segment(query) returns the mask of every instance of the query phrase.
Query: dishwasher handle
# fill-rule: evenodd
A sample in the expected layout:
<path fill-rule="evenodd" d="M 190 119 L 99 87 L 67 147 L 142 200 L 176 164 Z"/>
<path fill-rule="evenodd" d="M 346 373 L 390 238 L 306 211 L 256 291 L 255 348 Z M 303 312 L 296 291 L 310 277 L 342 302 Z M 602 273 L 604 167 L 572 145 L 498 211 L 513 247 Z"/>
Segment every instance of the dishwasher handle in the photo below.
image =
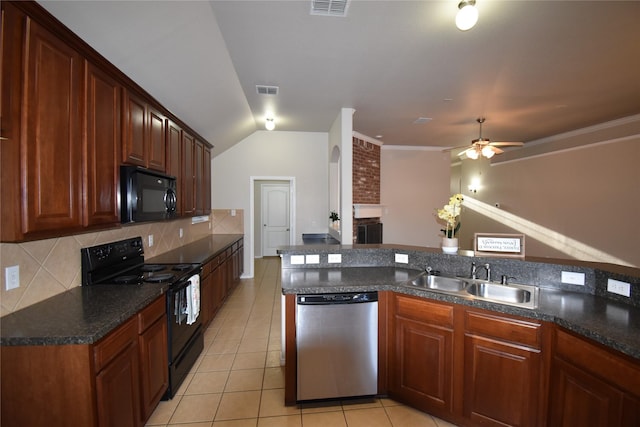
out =
<path fill-rule="evenodd" d="M 298 305 L 325 305 L 346 304 L 369 303 L 378 301 L 378 292 L 353 292 L 351 293 L 339 293 L 317 294 L 310 294 L 298 295 L 296 299 Z"/>

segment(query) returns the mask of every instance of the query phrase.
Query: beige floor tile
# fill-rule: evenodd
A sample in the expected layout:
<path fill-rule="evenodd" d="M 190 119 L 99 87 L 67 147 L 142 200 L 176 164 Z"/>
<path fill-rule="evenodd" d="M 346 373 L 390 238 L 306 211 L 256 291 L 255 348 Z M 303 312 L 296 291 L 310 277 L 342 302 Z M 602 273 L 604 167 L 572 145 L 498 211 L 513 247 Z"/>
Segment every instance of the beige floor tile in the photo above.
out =
<path fill-rule="evenodd" d="M 256 417 L 251 419 L 230 420 L 222 421 L 214 421 L 211 427 L 256 427 L 258 420 Z"/>
<path fill-rule="evenodd" d="M 356 409 L 344 411 L 344 415 L 348 426 L 351 427 L 392 427 L 392 424 L 387 416 L 384 408 L 380 407 L 378 408 Z"/>
<path fill-rule="evenodd" d="M 269 351 L 267 352 L 266 367 L 279 367 L 280 365 L 280 351 L 279 349 L 275 351 Z"/>
<path fill-rule="evenodd" d="M 379 399 L 375 398 L 364 398 L 362 399 L 353 399 L 345 400 L 341 401 L 343 410 L 364 409 L 375 408 L 381 408 L 382 404 Z"/>
<path fill-rule="evenodd" d="M 302 427 L 302 420 L 300 415 L 289 415 L 291 416 L 267 417 L 258 418 L 258 427 Z M 325 427 L 330 427 L 329 425 Z"/>
<path fill-rule="evenodd" d="M 244 325 L 240 326 L 233 324 L 233 326 L 226 324 L 230 321 L 227 318 L 227 320 L 216 336 L 216 339 L 224 340 L 228 340 L 241 339 L 243 335 L 244 331 Z M 240 320 L 238 323 L 242 323 Z"/>
<path fill-rule="evenodd" d="M 218 372 L 199 372 L 195 373 L 185 392 L 186 395 L 212 393 L 220 393 L 224 391 L 229 373 L 228 371 L 222 371 Z"/>
<path fill-rule="evenodd" d="M 403 405 L 397 406 L 385 407 L 385 410 L 394 427 L 438 427 L 431 416 L 412 408 Z"/>
<path fill-rule="evenodd" d="M 264 379 L 262 385 L 262 389 L 283 389 L 285 386 L 285 380 L 284 367 L 275 367 L 271 368 L 266 368 L 264 372 Z"/>
<path fill-rule="evenodd" d="M 207 351 L 206 355 L 217 354 L 235 354 L 240 344 L 240 339 L 224 340 L 216 338 L 211 345 Z"/>
<path fill-rule="evenodd" d="M 215 416 L 215 421 L 238 419 L 253 418 L 257 418 L 259 409 L 261 392 L 259 391 L 247 391 L 243 392 L 223 393 L 218 410 Z"/>
<path fill-rule="evenodd" d="M 296 406 L 285 406 L 284 401 L 284 389 L 274 389 L 272 390 L 262 390 L 262 397 L 260 405 L 260 410 L 259 417 L 265 417 L 300 414 L 300 409 Z"/>
<path fill-rule="evenodd" d="M 181 385 L 180 385 L 178 389 L 175 393 L 174 398 L 177 397 L 184 395 L 195 373 L 191 372 L 187 374 Z"/>
<path fill-rule="evenodd" d="M 268 345 L 268 337 L 264 337 L 262 338 L 243 338 L 238 349 L 238 353 L 259 352 L 263 351 L 266 352 Z"/>
<path fill-rule="evenodd" d="M 247 369 L 257 369 L 265 367 L 266 352 L 252 352 L 250 353 L 237 353 L 234 362 L 232 366 L 232 370 Z"/>
<path fill-rule="evenodd" d="M 147 422 L 146 426 L 166 425 L 169 421 L 180 401 L 181 397 L 179 396 L 171 400 L 158 402 L 159 403 Z"/>
<path fill-rule="evenodd" d="M 403 404 L 401 403 L 389 398 L 380 398 L 379 400 L 384 407 L 396 406 L 400 406 Z"/>
<path fill-rule="evenodd" d="M 304 427 L 347 427 L 344 414 L 341 410 L 336 412 L 330 412 L 314 413 L 302 414 L 302 423 Z"/>
<path fill-rule="evenodd" d="M 262 389 L 262 385 L 264 374 L 264 369 L 248 369 L 244 370 L 237 370 L 231 371 L 224 391 L 229 392 L 260 390 Z"/>
<path fill-rule="evenodd" d="M 170 420 L 171 424 L 179 423 L 212 422 L 223 394 L 215 393 L 213 394 L 189 395 L 183 396 L 180 401 Z"/>
<path fill-rule="evenodd" d="M 212 423 L 210 422 L 198 422 L 196 423 L 186 423 L 168 424 L 168 427 L 178 426 L 181 427 L 211 427 Z"/>
<path fill-rule="evenodd" d="M 197 372 L 223 371 L 227 371 L 231 370 L 232 365 L 235 358 L 235 354 L 231 353 L 225 354 L 215 354 L 205 355 L 197 368 Z"/>
<path fill-rule="evenodd" d="M 432 416 L 432 417 L 434 421 L 438 427 L 457 427 L 456 425 Z"/>
<path fill-rule="evenodd" d="M 303 414 L 309 413 L 328 412 L 342 411 L 342 406 L 340 401 L 336 400 L 334 401 L 326 401 L 320 402 L 304 403 L 299 405 Z"/>

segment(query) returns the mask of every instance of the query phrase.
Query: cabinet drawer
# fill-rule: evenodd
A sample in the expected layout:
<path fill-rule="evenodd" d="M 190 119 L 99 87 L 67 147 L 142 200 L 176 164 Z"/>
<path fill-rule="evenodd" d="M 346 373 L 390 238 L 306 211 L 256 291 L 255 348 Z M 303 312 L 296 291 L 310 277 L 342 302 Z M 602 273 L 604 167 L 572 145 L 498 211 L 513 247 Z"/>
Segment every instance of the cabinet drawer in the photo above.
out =
<path fill-rule="evenodd" d="M 94 354 L 95 372 L 98 373 L 115 357 L 131 345 L 137 343 L 137 329 L 136 316 L 134 316 L 96 344 L 94 348 Z"/>
<path fill-rule="evenodd" d="M 138 314 L 138 334 L 141 334 L 149 327 L 159 318 L 163 316 L 166 310 L 166 297 L 163 295 L 157 299 Z"/>
<path fill-rule="evenodd" d="M 500 340 L 513 342 L 517 344 L 524 345 L 534 348 L 540 348 L 542 339 L 542 325 L 538 322 L 534 322 L 516 318 L 503 316 L 472 310 L 465 311 L 465 331 L 483 336 L 500 339 Z"/>
<path fill-rule="evenodd" d="M 396 295 L 395 300 L 395 311 L 396 315 L 410 319 L 451 327 L 453 327 L 453 306 L 448 305 L 441 303 L 433 303 L 421 298 L 417 298 L 401 295 Z"/>

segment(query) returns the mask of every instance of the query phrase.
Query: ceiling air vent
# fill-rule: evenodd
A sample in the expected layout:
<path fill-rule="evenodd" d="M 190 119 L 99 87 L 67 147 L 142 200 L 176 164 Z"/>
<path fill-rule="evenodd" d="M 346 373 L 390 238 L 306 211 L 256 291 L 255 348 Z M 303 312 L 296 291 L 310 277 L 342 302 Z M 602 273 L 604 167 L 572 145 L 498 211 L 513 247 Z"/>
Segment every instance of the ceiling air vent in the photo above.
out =
<path fill-rule="evenodd" d="M 311 9 L 310 14 L 313 15 L 335 16 L 342 17 L 346 17 L 349 1 L 350 0 L 311 0 Z"/>
<path fill-rule="evenodd" d="M 277 95 L 280 87 L 276 86 L 256 85 L 256 89 L 258 94 L 263 95 Z"/>

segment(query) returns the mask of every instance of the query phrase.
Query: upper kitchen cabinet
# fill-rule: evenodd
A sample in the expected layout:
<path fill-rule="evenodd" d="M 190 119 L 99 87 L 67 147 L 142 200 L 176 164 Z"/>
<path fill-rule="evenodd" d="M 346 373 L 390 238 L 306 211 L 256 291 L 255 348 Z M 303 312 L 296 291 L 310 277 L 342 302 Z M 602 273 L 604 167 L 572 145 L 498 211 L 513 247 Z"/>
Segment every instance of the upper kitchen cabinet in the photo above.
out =
<path fill-rule="evenodd" d="M 3 194 L 2 201 L 2 240 L 13 240 L 32 235 L 44 235 L 61 230 L 74 230 L 82 228 L 82 137 L 83 131 L 82 103 L 84 76 L 82 55 L 38 23 L 3 2 L 3 78 L 8 78 L 8 87 L 3 84 L 3 102 L 9 109 L 5 118 L 4 104 L 2 122 L 9 121 L 2 143 Z M 14 61 L 22 61 L 21 69 Z"/>
<path fill-rule="evenodd" d="M 130 91 L 126 91 L 124 105 L 124 132 L 122 142 L 122 162 L 164 172 L 166 171 L 166 119 L 162 113 L 152 106 L 143 98 Z"/>
<path fill-rule="evenodd" d="M 167 124 L 166 152 L 167 156 L 166 173 L 176 177 L 176 194 L 178 202 L 176 207 L 178 216 L 182 216 L 184 213 L 183 202 L 183 182 L 184 180 L 182 174 L 183 168 L 182 131 L 181 127 L 172 121 L 168 119 Z"/>
<path fill-rule="evenodd" d="M 86 135 L 85 184 L 84 189 L 86 205 L 84 212 L 84 225 L 89 226 L 101 224 L 111 224 L 120 222 L 120 210 L 118 202 L 119 170 L 121 151 L 121 85 L 114 79 L 92 64 L 87 62 L 86 67 Z"/>

